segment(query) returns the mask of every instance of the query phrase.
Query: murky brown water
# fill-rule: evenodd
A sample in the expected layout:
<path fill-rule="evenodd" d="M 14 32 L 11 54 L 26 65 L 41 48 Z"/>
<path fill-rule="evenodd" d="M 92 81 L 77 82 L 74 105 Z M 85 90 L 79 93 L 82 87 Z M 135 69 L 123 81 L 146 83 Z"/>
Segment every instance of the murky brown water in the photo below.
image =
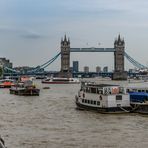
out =
<path fill-rule="evenodd" d="M 93 112 L 76 110 L 74 99 L 75 95 L 79 88 L 79 84 L 69 85 L 50 85 L 51 89 L 42 89 L 43 85 L 38 82 L 37 83 L 41 89 L 40 96 L 34 97 L 29 97 L 10 95 L 8 89 L 0 89 L 0 133 L 4 139 L 7 147 L 10 148 L 148 148 L 148 116 L 144 116 L 137 114 L 129 114 L 115 115 L 101 114 Z"/>

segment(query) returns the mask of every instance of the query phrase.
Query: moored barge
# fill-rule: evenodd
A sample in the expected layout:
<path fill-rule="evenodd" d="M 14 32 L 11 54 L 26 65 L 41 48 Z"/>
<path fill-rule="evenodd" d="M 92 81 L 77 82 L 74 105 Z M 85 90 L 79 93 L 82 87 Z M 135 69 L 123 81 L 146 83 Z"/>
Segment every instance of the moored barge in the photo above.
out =
<path fill-rule="evenodd" d="M 27 81 L 23 83 L 18 83 L 18 84 L 10 88 L 10 94 L 20 95 L 25 96 L 39 96 L 40 89 L 36 88 L 35 85 L 33 85 L 32 81 Z"/>
<path fill-rule="evenodd" d="M 133 109 L 132 112 L 134 112 L 144 114 L 148 114 L 148 93 L 142 92 L 132 92 L 128 93 L 130 94 L 130 104 Z"/>

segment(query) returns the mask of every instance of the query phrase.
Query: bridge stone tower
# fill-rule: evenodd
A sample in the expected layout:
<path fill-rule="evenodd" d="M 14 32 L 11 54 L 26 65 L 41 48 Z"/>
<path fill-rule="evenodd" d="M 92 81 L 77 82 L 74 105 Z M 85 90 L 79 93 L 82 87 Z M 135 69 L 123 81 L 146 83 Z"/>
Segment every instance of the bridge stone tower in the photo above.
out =
<path fill-rule="evenodd" d="M 60 77 L 64 77 L 69 78 L 67 77 L 72 77 L 72 74 L 70 70 L 70 42 L 69 38 L 67 39 L 65 34 L 64 41 L 62 38 L 61 41 L 61 69 L 59 75 Z"/>
<path fill-rule="evenodd" d="M 124 71 L 124 58 L 125 44 L 124 39 L 121 39 L 120 34 L 119 34 L 117 39 L 115 40 L 114 45 L 115 50 L 114 55 L 114 71 L 112 79 L 115 80 L 127 80 L 127 73 L 128 72 Z"/>

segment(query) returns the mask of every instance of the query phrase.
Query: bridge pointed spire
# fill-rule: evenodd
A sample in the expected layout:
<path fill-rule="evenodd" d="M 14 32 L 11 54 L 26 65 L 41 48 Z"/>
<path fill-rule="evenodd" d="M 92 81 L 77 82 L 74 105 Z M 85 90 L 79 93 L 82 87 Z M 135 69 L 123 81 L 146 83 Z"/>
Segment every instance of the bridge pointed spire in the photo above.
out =
<path fill-rule="evenodd" d="M 118 41 L 121 41 L 121 38 L 119 33 L 118 37 Z"/>
<path fill-rule="evenodd" d="M 123 45 L 125 44 L 124 39 L 125 38 L 121 38 L 120 33 L 117 38 L 115 40 L 114 44 L 115 46 L 120 44 Z"/>
<path fill-rule="evenodd" d="M 65 41 L 67 41 L 67 38 L 65 33 L 64 40 Z"/>

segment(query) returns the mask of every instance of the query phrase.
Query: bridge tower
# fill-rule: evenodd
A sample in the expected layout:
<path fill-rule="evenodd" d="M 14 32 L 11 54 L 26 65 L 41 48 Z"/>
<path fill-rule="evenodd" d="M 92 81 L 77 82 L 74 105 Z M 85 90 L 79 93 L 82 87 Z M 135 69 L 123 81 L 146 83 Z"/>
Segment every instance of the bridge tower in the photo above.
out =
<path fill-rule="evenodd" d="M 125 44 L 124 39 L 121 39 L 120 34 L 119 34 L 117 39 L 115 40 L 114 45 L 115 52 L 114 53 L 114 67 L 113 80 L 127 80 L 127 73 L 128 72 L 124 71 L 124 58 Z"/>
<path fill-rule="evenodd" d="M 70 41 L 68 37 L 68 40 L 65 34 L 64 41 L 62 38 L 61 41 L 61 69 L 59 75 L 61 77 L 72 77 L 72 74 L 70 70 Z"/>

